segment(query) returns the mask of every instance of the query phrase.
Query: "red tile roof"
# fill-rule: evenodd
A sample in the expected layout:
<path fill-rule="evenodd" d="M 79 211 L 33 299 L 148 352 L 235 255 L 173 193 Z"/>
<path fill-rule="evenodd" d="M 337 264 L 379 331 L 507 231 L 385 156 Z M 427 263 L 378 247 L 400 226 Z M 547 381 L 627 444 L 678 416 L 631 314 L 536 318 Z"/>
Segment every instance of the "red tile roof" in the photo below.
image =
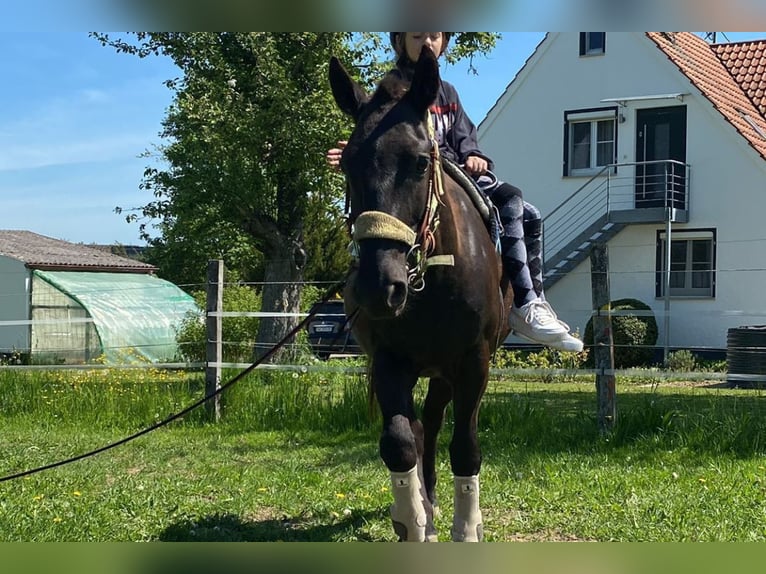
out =
<path fill-rule="evenodd" d="M 719 59 L 727 68 L 737 84 L 739 84 L 762 114 L 766 117 L 766 40 L 720 44 L 716 44 L 712 46 Z"/>
<path fill-rule="evenodd" d="M 711 45 L 692 32 L 648 32 L 647 36 L 652 40 L 692 83 L 734 127 L 765 160 L 766 158 L 766 117 L 763 110 L 750 98 L 760 90 L 762 94 L 764 48 L 740 53 L 748 55 L 748 61 L 758 59 L 756 65 L 748 64 L 746 73 L 740 74 L 738 80 L 732 73 L 733 68 L 744 70 L 744 57 L 741 64 L 725 64 L 719 54 L 726 51 L 719 45 Z M 732 54 L 741 50 L 731 50 Z"/>

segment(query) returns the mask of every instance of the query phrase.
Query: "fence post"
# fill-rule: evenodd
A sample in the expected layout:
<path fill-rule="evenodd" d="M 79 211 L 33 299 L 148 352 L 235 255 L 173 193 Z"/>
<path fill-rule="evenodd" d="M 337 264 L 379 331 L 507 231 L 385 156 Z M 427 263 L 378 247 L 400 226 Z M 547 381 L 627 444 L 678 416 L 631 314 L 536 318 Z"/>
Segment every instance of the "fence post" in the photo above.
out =
<path fill-rule="evenodd" d="M 222 319 L 221 315 L 211 316 L 211 312 L 221 312 L 223 308 L 223 291 L 224 265 L 222 260 L 209 260 L 207 270 L 206 323 L 206 357 L 205 380 L 205 396 L 209 397 L 220 389 L 222 354 Z M 220 395 L 216 395 L 205 404 L 209 418 L 217 422 L 220 418 L 221 404 Z"/>
<path fill-rule="evenodd" d="M 593 349 L 596 374 L 595 378 L 597 394 L 599 430 L 603 433 L 611 431 L 616 422 L 617 414 L 616 407 L 613 342 L 610 306 L 610 294 L 608 270 L 608 252 L 606 244 L 594 244 L 590 252 L 592 295 L 592 303 L 594 311 L 593 324 L 594 345 Z"/>

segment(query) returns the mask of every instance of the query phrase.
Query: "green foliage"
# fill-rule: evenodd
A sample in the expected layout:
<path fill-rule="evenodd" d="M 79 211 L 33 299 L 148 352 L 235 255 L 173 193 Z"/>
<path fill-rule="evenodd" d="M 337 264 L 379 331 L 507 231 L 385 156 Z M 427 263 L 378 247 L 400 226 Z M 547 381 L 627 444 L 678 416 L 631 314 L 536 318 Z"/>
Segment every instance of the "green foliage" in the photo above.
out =
<path fill-rule="evenodd" d="M 330 56 L 346 54 L 348 33 L 164 33 L 135 33 L 132 43 L 93 34 L 102 43 L 142 57 L 159 52 L 171 58 L 180 69 L 181 77 L 166 83 L 176 93 L 163 124 L 162 137 L 168 142 L 159 151 L 166 167 L 147 167 L 141 186 L 155 197 L 143 207 L 127 214 L 128 220 L 139 222 L 141 234 L 153 248 L 148 255 L 163 266 L 163 275 L 178 283 L 202 283 L 206 259 L 221 257 L 246 280 L 257 279 L 264 260 L 292 257 L 298 270 L 303 268 L 302 246 L 306 236 L 317 231 L 326 234 L 328 226 L 312 223 L 337 215 L 315 207 L 337 205 L 343 194 L 342 178 L 325 166 L 325 152 L 348 129 L 349 121 L 335 106 L 326 76 Z M 303 226 L 308 216 L 312 225 Z"/>
<path fill-rule="evenodd" d="M 692 372 L 697 369 L 698 363 L 696 355 L 688 350 L 684 349 L 668 353 L 667 368 L 672 371 L 681 372 Z"/>
<path fill-rule="evenodd" d="M 223 360 L 227 362 L 250 362 L 253 358 L 253 349 L 259 321 L 258 317 L 222 317 L 223 342 Z M 204 318 L 204 311 L 197 313 L 189 313 L 182 323 L 177 336 L 177 341 L 185 360 L 191 362 L 204 362 L 206 355 L 206 328 Z M 251 312 L 260 308 L 260 294 L 248 286 L 235 283 L 226 284 L 223 293 L 223 310 L 229 312 Z M 192 295 L 200 309 L 204 310 L 206 305 L 206 291 L 194 291 Z"/>
<path fill-rule="evenodd" d="M 726 373 L 728 369 L 728 365 L 726 359 L 713 360 L 705 359 L 698 359 L 697 363 L 700 370 L 705 372 Z"/>
<path fill-rule="evenodd" d="M 455 39 L 452 41 L 449 49 L 445 56 L 448 62 L 453 63 L 464 58 L 468 58 L 470 63 L 469 69 L 474 73 L 478 75 L 479 69 L 475 68 L 473 59 L 476 54 L 485 54 L 490 53 L 501 36 L 499 33 L 483 32 L 464 32 L 462 33 L 457 33 Z"/>
<path fill-rule="evenodd" d="M 351 121 L 336 108 L 326 75 L 331 55 L 339 57 L 354 75 L 371 87 L 384 69 L 390 68 L 393 55 L 385 35 L 373 33 L 274 33 L 268 32 L 222 33 L 138 32 L 126 40 L 101 33 L 90 34 L 96 40 L 121 52 L 147 57 L 161 54 L 171 58 L 179 68 L 180 76 L 165 83 L 176 95 L 162 126 L 161 135 L 167 143 L 157 150 L 161 164 L 148 166 L 140 187 L 153 195 L 153 199 L 138 209 L 125 210 L 127 220 L 139 223 L 141 235 L 149 244 L 146 260 L 160 267 L 160 275 L 178 284 L 203 284 L 206 260 L 220 257 L 247 282 L 262 279 L 266 259 L 293 257 L 298 268 L 303 268 L 303 247 L 308 257 L 304 265 L 307 280 L 337 280 L 348 266 L 347 239 L 340 212 L 344 191 L 343 176 L 325 166 L 325 151 L 350 134 Z M 450 61 L 490 52 L 499 34 L 480 32 L 458 33 L 447 56 Z"/>
<path fill-rule="evenodd" d="M 527 369 L 541 371 L 539 375 L 524 375 L 532 379 L 539 379 L 545 382 L 551 382 L 557 380 L 571 380 L 575 375 L 574 371 L 583 368 L 588 356 L 588 351 L 584 349 L 581 353 L 559 351 L 547 347 L 539 351 L 533 352 L 517 349 L 508 349 L 502 348 L 497 350 L 493 358 L 490 367 L 497 369 Z"/>
<path fill-rule="evenodd" d="M 611 311 L 641 311 L 641 314 L 622 313 L 611 316 L 614 351 L 615 368 L 625 368 L 641 366 L 648 366 L 653 362 L 654 350 L 658 336 L 658 329 L 656 320 L 650 307 L 639 300 L 627 298 L 610 302 Z M 583 340 L 586 346 L 593 346 L 593 318 L 591 317 L 586 326 Z M 594 364 L 594 360 L 591 354 L 586 364 L 591 368 Z"/>
<path fill-rule="evenodd" d="M 14 365 L 29 364 L 29 356 L 26 354 L 19 351 L 14 351 L 10 353 L 0 353 L 0 366 L 9 365 Z"/>

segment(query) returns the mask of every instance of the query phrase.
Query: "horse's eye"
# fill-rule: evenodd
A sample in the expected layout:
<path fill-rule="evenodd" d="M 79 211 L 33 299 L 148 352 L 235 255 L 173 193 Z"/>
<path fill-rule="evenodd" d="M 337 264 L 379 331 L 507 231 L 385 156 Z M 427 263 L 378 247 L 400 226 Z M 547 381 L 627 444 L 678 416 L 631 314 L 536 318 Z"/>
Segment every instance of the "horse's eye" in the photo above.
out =
<path fill-rule="evenodd" d="M 416 165 L 415 163 L 417 173 L 424 174 L 428 168 L 430 163 L 429 157 L 425 155 L 417 156 Z"/>

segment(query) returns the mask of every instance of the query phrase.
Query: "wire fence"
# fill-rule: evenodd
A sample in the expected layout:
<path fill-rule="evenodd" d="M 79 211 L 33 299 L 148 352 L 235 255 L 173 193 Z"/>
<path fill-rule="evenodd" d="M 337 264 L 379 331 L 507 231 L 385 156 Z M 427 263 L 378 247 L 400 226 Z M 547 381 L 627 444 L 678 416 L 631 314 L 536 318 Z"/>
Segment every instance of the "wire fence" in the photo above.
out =
<path fill-rule="evenodd" d="M 212 366 L 223 368 L 244 368 L 250 364 L 242 361 L 204 361 L 183 359 L 183 343 L 177 360 L 162 362 L 118 365 L 80 364 L 44 364 L 20 365 L 12 357 L 21 350 L 0 347 L 0 353 L 7 355 L 2 368 L 39 370 L 44 369 L 71 369 L 148 368 L 197 370 Z M 604 373 L 625 377 L 643 377 L 661 379 L 677 379 L 680 373 L 658 366 L 642 369 L 615 369 L 607 371 L 588 368 L 580 364 L 571 369 L 507 368 L 493 368 L 492 376 L 587 376 Z M 290 341 L 287 346 L 291 364 L 263 365 L 258 368 L 310 372 L 333 372 L 339 368 L 348 369 L 348 373 L 358 373 L 363 367 L 353 366 L 341 367 L 318 364 L 305 341 Z M 93 317 L 72 315 L 65 319 L 0 317 L 0 335 L 11 329 L 33 329 L 39 326 L 58 328 L 62 331 L 94 325 Z M 751 322 L 766 322 L 766 304 L 764 308 L 748 309 L 696 308 L 693 312 L 697 318 L 704 317 L 709 321 L 730 322 L 737 318 L 746 318 Z M 258 310 L 241 311 L 213 311 L 206 315 L 213 318 L 286 319 L 293 322 L 306 318 L 309 312 L 266 312 Z M 732 346 L 699 345 L 671 347 L 673 351 L 685 349 L 695 353 L 717 352 L 721 362 L 725 353 L 738 352 L 744 356 L 766 354 L 766 348 L 758 344 L 743 344 Z M 661 308 L 649 310 L 616 310 L 611 312 L 612 317 L 626 316 L 653 317 L 659 321 L 681 319 L 686 311 L 672 306 L 669 312 Z M 718 365 L 717 369 L 693 370 L 682 375 L 689 380 L 725 380 L 728 374 Z M 232 340 L 226 337 L 225 327 L 221 342 L 224 349 L 241 349 L 246 354 L 255 347 L 255 332 L 248 340 Z M 742 273 L 766 272 L 766 268 L 754 267 L 749 269 L 735 268 L 717 268 L 716 274 L 734 274 L 740 279 Z M 241 282 L 223 284 L 223 288 L 246 286 L 260 291 L 264 286 L 278 284 L 273 282 Z M 613 350 L 641 348 L 658 351 L 657 345 L 623 344 L 616 342 Z M 609 271 L 610 276 L 628 275 L 639 278 L 655 271 Z M 505 347 L 531 352 L 542 350 L 541 346 L 512 344 Z M 573 306 L 568 311 L 592 317 L 595 313 L 591 308 Z M 145 342 L 139 345 L 110 346 L 110 349 L 148 348 L 152 345 Z M 335 282 L 302 282 L 301 286 L 327 287 Z M 188 290 L 204 291 L 208 288 L 207 284 L 185 285 Z M 760 379 L 759 373 L 742 373 L 743 379 Z M 101 294 L 106 298 L 119 287 L 110 287 Z M 276 346 L 280 341 L 262 341 L 259 345 Z M 3 292 L 0 297 L 17 297 L 19 293 Z M 73 348 L 60 347 L 60 352 L 77 351 Z M 570 275 L 586 274 L 586 271 L 572 271 Z M 204 320 L 206 314 L 201 310 L 198 320 Z M 650 244 L 637 244 L 639 248 Z"/>

